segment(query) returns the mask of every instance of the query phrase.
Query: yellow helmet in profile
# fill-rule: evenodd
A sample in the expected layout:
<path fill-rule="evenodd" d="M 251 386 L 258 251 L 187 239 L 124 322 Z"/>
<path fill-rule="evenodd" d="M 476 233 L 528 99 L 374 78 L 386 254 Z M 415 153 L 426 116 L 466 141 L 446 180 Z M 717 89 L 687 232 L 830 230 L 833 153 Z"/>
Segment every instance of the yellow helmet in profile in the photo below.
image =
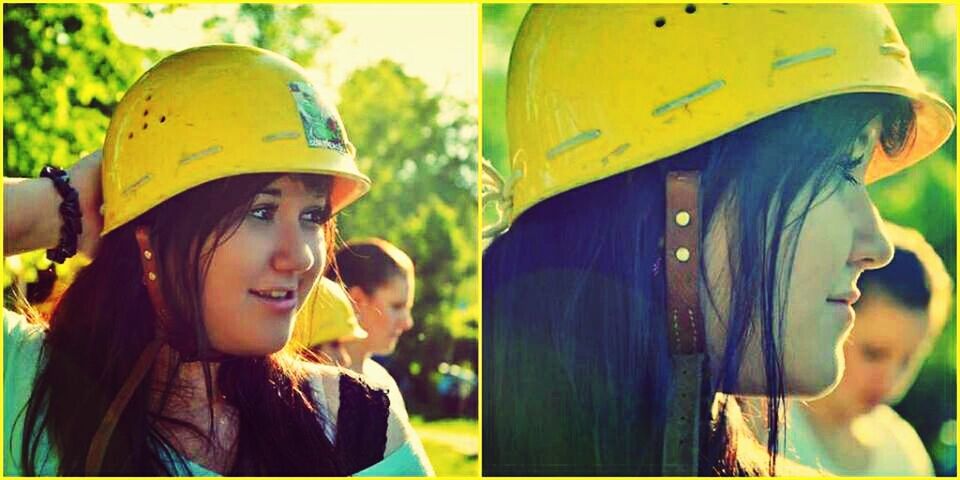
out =
<path fill-rule="evenodd" d="M 302 173 L 331 175 L 334 179 L 330 200 L 334 214 L 369 190 L 370 181 L 355 165 L 355 148 L 349 141 L 336 108 L 318 98 L 301 67 L 283 56 L 258 48 L 235 45 L 211 45 L 185 50 L 165 58 L 147 72 L 127 91 L 112 117 L 105 141 L 102 174 L 103 193 L 104 235 L 178 194 L 209 181 L 236 175 L 255 173 Z"/>
<path fill-rule="evenodd" d="M 367 338 L 367 333 L 359 324 L 354 311 L 352 301 L 341 285 L 323 276 L 307 297 L 298 315 L 292 339 L 307 348 L 337 340 L 346 341 Z"/>
<path fill-rule="evenodd" d="M 788 108 L 825 97 L 856 92 L 891 93 L 911 98 L 917 116 L 916 142 L 893 159 L 878 149 L 866 175 L 869 182 L 893 173 L 932 153 L 947 139 L 955 124 L 955 113 L 944 100 L 926 88 L 914 70 L 909 53 L 887 9 L 881 5 L 630 4 L 626 5 L 534 5 L 525 17 L 513 47 L 508 75 L 507 124 L 511 161 L 512 195 L 509 222 L 536 203 L 559 193 L 671 156 Z"/>

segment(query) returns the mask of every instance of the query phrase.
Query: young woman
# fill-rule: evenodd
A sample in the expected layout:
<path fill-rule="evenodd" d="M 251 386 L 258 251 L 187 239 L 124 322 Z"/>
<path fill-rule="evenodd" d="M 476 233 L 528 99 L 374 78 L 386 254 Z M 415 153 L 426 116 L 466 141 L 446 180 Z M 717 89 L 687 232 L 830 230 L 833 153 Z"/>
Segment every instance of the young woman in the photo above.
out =
<path fill-rule="evenodd" d="M 322 277 L 298 314 L 298 318 L 292 338 L 311 351 L 313 355 L 307 354 L 309 361 L 331 362 L 342 367 L 351 367 L 352 359 L 345 349 L 345 343 L 367 338 L 368 334 L 358 323 L 352 301 L 342 287 L 333 280 Z"/>
<path fill-rule="evenodd" d="M 896 248 L 892 262 L 882 269 L 867 272 L 860 278 L 859 286 L 863 296 L 856 306 L 856 324 L 844 345 L 845 371 L 839 384 L 829 395 L 810 402 L 789 402 L 784 455 L 806 465 L 844 476 L 874 476 L 935 475 L 930 459 L 917 432 L 886 403 L 902 398 L 948 318 L 952 294 L 952 283 L 940 258 L 919 233 L 887 223 L 885 229 Z"/>
<path fill-rule="evenodd" d="M 48 256 L 59 262 L 80 248 L 97 253 L 91 264 L 79 272 L 49 318 L 30 318 L 4 312 L 5 475 L 424 475 L 431 469 L 408 425 L 384 392 L 343 371 L 298 361 L 287 345 L 297 309 L 323 270 L 333 245 L 336 213 L 366 192 L 370 181 L 355 167 L 354 152 L 334 107 L 317 100 L 302 68 L 282 57 L 257 48 L 217 45 L 186 50 L 166 58 L 141 77 L 119 104 L 108 129 L 101 167 L 99 155 L 89 156 L 68 172 L 44 171 L 45 179 L 5 182 L 4 253 L 49 247 Z M 99 224 L 101 188 L 103 223 Z"/>
<path fill-rule="evenodd" d="M 361 326 L 368 334 L 366 338 L 343 344 L 352 361 L 351 369 L 367 378 L 374 384 L 388 389 L 396 403 L 402 404 L 403 400 L 397 383 L 387 370 L 373 359 L 372 355 L 388 355 L 394 352 L 399 336 L 413 327 L 411 311 L 413 305 L 415 282 L 413 262 L 408 255 L 394 245 L 382 239 L 374 238 L 349 242 L 336 252 L 336 269 L 326 272 L 332 278 L 339 274 L 356 308 L 357 317 Z"/>
<path fill-rule="evenodd" d="M 841 370 L 840 346 L 851 327 L 858 275 L 888 262 L 892 254 L 864 185 L 920 160 L 944 142 L 954 125 L 953 111 L 944 101 L 924 89 L 885 7 L 866 5 L 536 5 L 529 10 L 514 44 L 508 76 L 507 119 L 511 164 L 508 179 L 488 194 L 503 206 L 503 222 L 487 231 L 499 235 L 485 251 L 483 263 L 484 361 L 484 475 L 727 475 L 776 473 L 778 415 L 785 395 L 816 395 L 833 386 Z M 725 394 L 763 395 L 769 401 L 770 439 L 766 452 L 746 435 L 741 416 Z"/>

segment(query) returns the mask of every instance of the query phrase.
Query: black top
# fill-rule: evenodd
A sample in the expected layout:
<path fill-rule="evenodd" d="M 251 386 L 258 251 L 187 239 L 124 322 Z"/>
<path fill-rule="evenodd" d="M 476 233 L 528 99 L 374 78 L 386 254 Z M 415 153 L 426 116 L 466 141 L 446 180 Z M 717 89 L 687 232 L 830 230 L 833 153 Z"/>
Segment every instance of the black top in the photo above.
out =
<path fill-rule="evenodd" d="M 347 474 L 351 475 L 369 467 L 383 460 L 386 446 L 387 434 L 387 423 L 389 412 L 389 400 L 386 390 L 368 385 L 362 378 L 350 372 L 341 372 L 339 383 L 340 405 L 338 415 L 335 444 L 335 451 L 340 464 Z"/>

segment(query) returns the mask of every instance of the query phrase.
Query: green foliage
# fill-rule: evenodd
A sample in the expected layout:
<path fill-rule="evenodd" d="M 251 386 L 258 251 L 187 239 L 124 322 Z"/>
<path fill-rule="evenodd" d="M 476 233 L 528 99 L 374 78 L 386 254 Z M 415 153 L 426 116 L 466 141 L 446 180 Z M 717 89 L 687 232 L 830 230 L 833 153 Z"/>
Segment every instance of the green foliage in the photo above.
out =
<path fill-rule="evenodd" d="M 123 44 L 114 36 L 103 7 L 87 4 L 5 4 L 4 12 L 4 174 L 8 176 L 35 176 L 43 166 L 49 163 L 60 166 L 72 164 L 83 153 L 100 148 L 112 112 L 122 93 L 158 56 L 158 52 L 145 50 Z"/>
<path fill-rule="evenodd" d="M 508 67 L 510 49 L 519 27 L 530 4 L 493 4 L 483 6 L 483 36 L 484 42 L 483 67 L 483 141 L 482 148 L 483 156 L 494 164 L 500 172 L 509 172 L 508 153 L 506 139 L 506 75 Z"/>
<path fill-rule="evenodd" d="M 438 401 L 432 376 L 441 362 L 476 364 L 477 354 L 476 340 L 478 323 L 476 233 L 476 121 L 466 104 L 429 91 L 423 80 L 405 74 L 400 66 L 388 59 L 355 72 L 341 86 L 339 108 L 351 140 L 357 146 L 359 167 L 372 178 L 374 185 L 371 193 L 340 216 L 340 229 L 345 239 L 377 236 L 392 242 L 408 253 L 415 262 L 417 282 L 413 312 L 415 327 L 403 336 L 390 362 L 390 369 L 402 384 L 406 376 L 413 387 L 411 410 L 435 408 Z"/>
<path fill-rule="evenodd" d="M 453 476 L 474 477 L 479 475 L 478 448 L 479 427 L 477 421 L 472 419 L 450 419 L 426 422 L 420 417 L 414 416 L 409 420 L 421 439 L 425 449 L 437 475 L 442 477 Z"/>
<path fill-rule="evenodd" d="M 241 4 L 238 10 L 236 20 L 217 15 L 203 22 L 204 29 L 215 31 L 225 43 L 245 43 L 245 39 L 237 37 L 236 32 L 250 29 L 254 32 L 249 41 L 252 45 L 270 50 L 281 54 L 304 66 L 313 64 L 314 55 L 342 30 L 342 26 L 334 20 L 316 13 L 312 5 Z"/>

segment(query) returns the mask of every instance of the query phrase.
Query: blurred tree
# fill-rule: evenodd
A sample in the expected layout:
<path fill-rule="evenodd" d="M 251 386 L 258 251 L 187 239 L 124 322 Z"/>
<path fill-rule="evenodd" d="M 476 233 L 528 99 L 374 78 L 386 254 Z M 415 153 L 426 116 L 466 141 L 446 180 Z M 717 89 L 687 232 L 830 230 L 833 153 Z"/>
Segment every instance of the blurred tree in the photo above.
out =
<path fill-rule="evenodd" d="M 113 33 L 104 8 L 88 4 L 4 4 L 4 176 L 35 176 L 43 166 L 49 163 L 60 166 L 72 164 L 83 152 L 90 152 L 100 147 L 113 109 L 126 89 L 159 55 L 157 51 L 145 50 L 121 43 Z"/>
<path fill-rule="evenodd" d="M 340 88 L 340 111 L 352 142 L 357 146 L 359 167 L 373 179 L 374 185 L 371 193 L 340 216 L 340 228 L 345 239 L 375 236 L 395 243 L 412 257 L 416 265 L 417 282 L 413 312 L 415 323 L 413 330 L 401 337 L 397 352 L 389 361 L 389 367 L 400 383 L 412 384 L 413 411 L 428 407 L 415 402 L 426 402 L 435 407 L 436 395 L 431 375 L 440 363 L 476 363 L 477 298 L 476 281 L 476 120 L 465 103 L 430 92 L 422 80 L 406 75 L 399 65 L 389 60 L 353 72 Z"/>
<path fill-rule="evenodd" d="M 316 12 L 313 5 L 306 4 L 300 5 L 256 4 L 245 3 L 240 5 L 233 20 L 223 16 L 214 16 L 203 22 L 204 28 L 214 32 L 226 43 L 247 43 L 279 53 L 304 66 L 312 65 L 316 54 L 329 43 L 331 39 L 341 32 L 342 27 L 337 21 Z M 239 36 L 237 32 L 250 32 L 249 38 Z"/>
<path fill-rule="evenodd" d="M 45 164 L 68 167 L 83 154 L 100 148 L 113 110 L 126 88 L 151 64 L 161 56 L 159 52 L 123 44 L 114 34 L 104 7 L 87 4 L 5 4 L 3 8 L 4 48 L 4 107 L 3 112 L 4 176 L 36 176 Z M 27 282 L 36 281 L 38 268 L 45 269 L 50 265 L 43 252 L 39 251 L 4 259 L 4 289 L 16 281 L 24 291 Z M 56 271 L 61 278 L 69 278 L 84 261 L 76 257 L 64 265 L 58 265 Z"/>

